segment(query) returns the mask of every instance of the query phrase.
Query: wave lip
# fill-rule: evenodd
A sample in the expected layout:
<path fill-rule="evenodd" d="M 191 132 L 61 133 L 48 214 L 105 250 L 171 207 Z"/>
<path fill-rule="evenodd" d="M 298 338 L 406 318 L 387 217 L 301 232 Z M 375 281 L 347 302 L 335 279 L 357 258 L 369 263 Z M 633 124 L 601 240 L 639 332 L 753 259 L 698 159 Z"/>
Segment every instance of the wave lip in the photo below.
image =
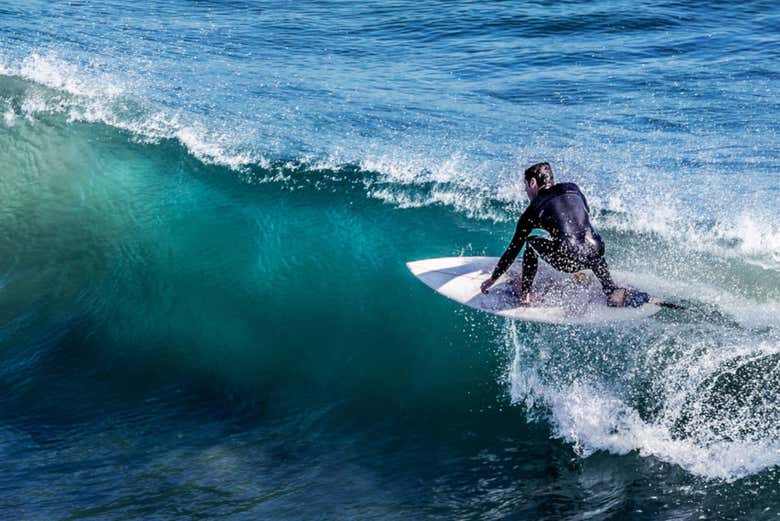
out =
<path fill-rule="evenodd" d="M 525 201 L 518 172 L 533 156 L 551 156 L 562 169 L 561 175 L 581 184 L 588 194 L 595 213 L 604 212 L 608 215 L 594 219 L 609 230 L 655 234 L 693 252 L 712 252 L 721 257 L 735 258 L 780 273 L 780 230 L 772 204 L 742 209 L 741 213 L 715 208 L 703 215 L 665 197 L 667 182 L 675 181 L 683 191 L 686 184 L 670 174 L 641 166 L 642 184 L 625 178 L 612 188 L 601 186 L 602 170 L 615 167 L 596 156 L 603 155 L 623 160 L 629 170 L 653 151 L 647 144 L 624 150 L 604 145 L 595 152 L 587 149 L 588 143 L 550 147 L 545 141 L 512 147 L 505 143 L 454 141 L 430 132 L 421 136 L 398 134 L 388 142 L 378 138 L 366 138 L 361 142 L 340 142 L 302 145 L 319 147 L 297 155 L 316 157 L 334 170 L 357 164 L 365 172 L 378 173 L 387 184 L 372 191 L 373 196 L 401 207 L 445 205 L 469 216 L 504 222 L 509 216 L 491 209 L 496 203 L 520 205 Z M 253 133 L 278 131 L 238 128 L 198 113 L 196 108 L 183 105 L 176 108 L 152 104 L 143 93 L 153 88 L 140 80 L 103 71 L 110 69 L 98 63 L 77 65 L 50 53 L 34 52 L 16 61 L 0 56 L 0 74 L 33 82 L 15 108 L 4 107 L 2 122 L 11 127 L 21 116 L 28 119 L 53 113 L 63 114 L 72 121 L 96 122 L 116 127 L 143 141 L 176 140 L 200 161 L 242 171 L 252 167 L 266 168 L 278 158 L 270 158 L 270 145 L 257 142 Z M 433 183 L 436 189 L 427 197 L 411 197 L 401 187 L 424 186 Z M 638 206 L 642 212 L 629 211 Z M 565 170 L 575 170 L 570 177 Z"/>
<path fill-rule="evenodd" d="M 191 115 L 185 116 L 182 112 L 155 108 L 129 93 L 143 90 L 140 86 L 107 73 L 92 72 L 61 59 L 53 54 L 34 53 L 13 64 L 0 55 L 0 76 L 20 78 L 32 83 L 25 89 L 24 98 L 16 100 L 17 109 L 7 108 L 3 115 L 4 124 L 11 126 L 19 116 L 33 122 L 38 117 L 55 114 L 65 115 L 70 122 L 100 123 L 131 133 L 135 139 L 146 142 L 157 142 L 168 139 L 177 141 L 185 147 L 192 156 L 205 163 L 225 166 L 237 171 L 250 165 L 265 165 L 267 161 L 264 157 L 236 144 L 234 132 L 214 130 Z"/>

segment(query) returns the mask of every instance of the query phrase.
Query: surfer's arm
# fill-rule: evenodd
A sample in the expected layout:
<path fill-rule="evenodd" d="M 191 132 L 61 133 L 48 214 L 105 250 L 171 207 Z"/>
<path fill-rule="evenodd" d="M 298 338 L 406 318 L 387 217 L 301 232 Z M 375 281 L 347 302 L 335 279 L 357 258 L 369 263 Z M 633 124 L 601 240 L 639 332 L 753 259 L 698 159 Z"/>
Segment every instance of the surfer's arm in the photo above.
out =
<path fill-rule="evenodd" d="M 490 278 L 494 282 L 510 267 L 515 260 L 523 246 L 527 238 L 530 234 L 533 228 L 533 220 L 531 214 L 531 210 L 529 207 L 523 214 L 518 222 L 515 233 L 509 245 L 497 264 Z"/>

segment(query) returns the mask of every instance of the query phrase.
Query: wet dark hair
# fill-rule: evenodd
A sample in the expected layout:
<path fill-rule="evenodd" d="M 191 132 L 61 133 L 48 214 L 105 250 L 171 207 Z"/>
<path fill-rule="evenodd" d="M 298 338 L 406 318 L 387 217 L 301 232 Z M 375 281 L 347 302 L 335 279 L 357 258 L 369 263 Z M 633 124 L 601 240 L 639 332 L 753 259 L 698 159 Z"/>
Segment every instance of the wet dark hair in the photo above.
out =
<path fill-rule="evenodd" d="M 533 165 L 525 170 L 524 174 L 526 182 L 530 183 L 531 179 L 536 179 L 537 185 L 541 188 L 549 188 L 553 186 L 554 182 L 554 178 L 550 164 L 546 162 L 542 162 Z"/>

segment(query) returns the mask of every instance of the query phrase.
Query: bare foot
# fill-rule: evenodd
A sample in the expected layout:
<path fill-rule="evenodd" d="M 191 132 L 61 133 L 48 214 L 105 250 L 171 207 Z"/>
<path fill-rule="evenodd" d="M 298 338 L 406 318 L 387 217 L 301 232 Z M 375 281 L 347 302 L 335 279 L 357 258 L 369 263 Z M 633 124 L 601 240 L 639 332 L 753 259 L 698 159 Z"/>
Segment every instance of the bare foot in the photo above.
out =
<path fill-rule="evenodd" d="M 624 307 L 630 291 L 626 288 L 615 288 L 609 296 L 607 300 L 608 306 L 615 307 Z"/>

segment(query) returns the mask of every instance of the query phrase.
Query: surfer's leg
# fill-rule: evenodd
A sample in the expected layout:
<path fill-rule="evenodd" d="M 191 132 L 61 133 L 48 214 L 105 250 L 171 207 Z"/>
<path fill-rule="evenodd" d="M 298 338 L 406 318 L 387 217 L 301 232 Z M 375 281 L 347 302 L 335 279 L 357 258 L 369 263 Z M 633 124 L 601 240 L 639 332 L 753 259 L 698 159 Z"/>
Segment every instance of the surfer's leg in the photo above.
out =
<path fill-rule="evenodd" d="M 617 286 L 612 279 L 608 269 L 607 264 L 604 258 L 600 256 L 596 260 L 590 267 L 601 283 L 603 291 L 607 297 L 607 305 L 615 307 L 622 307 L 627 306 L 634 307 L 638 307 L 649 301 L 649 295 L 645 293 L 627 288 L 622 288 Z"/>
<path fill-rule="evenodd" d="M 532 237 L 527 240 L 536 252 L 540 256 L 555 269 L 562 272 L 571 273 L 587 267 L 587 264 L 578 259 L 571 256 L 564 252 L 560 243 L 539 237 Z"/>
<path fill-rule="evenodd" d="M 520 290 L 520 296 L 524 297 L 530 294 L 531 288 L 538 269 L 538 257 L 540 256 L 554 268 L 559 271 L 570 273 L 586 267 L 583 263 L 566 255 L 561 250 L 560 246 L 557 242 L 540 237 L 529 237 L 526 241 Z"/>
<path fill-rule="evenodd" d="M 524 252 L 522 266 L 522 271 L 520 291 L 520 297 L 525 298 L 529 295 L 538 267 L 538 256 L 531 242 L 533 238 L 529 238 L 526 242 Z"/>
<path fill-rule="evenodd" d="M 614 291 L 618 288 L 614 282 L 609 271 L 607 264 L 603 256 L 599 256 L 589 267 L 590 267 L 602 285 L 602 289 L 606 296 L 610 297 Z"/>

